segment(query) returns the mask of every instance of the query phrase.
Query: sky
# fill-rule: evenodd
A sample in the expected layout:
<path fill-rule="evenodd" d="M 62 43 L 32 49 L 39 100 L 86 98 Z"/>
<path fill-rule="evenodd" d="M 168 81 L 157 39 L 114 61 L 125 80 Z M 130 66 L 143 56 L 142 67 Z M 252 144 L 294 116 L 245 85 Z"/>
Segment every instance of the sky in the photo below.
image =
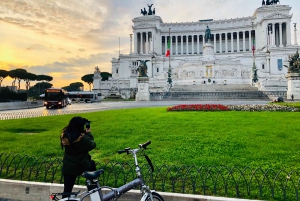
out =
<path fill-rule="evenodd" d="M 219 20 L 252 16 L 255 10 L 262 5 L 262 0 L 0 0 L 0 69 L 9 70 L 20 68 L 26 69 L 29 73 L 49 75 L 53 77 L 53 87 L 64 87 L 73 82 L 83 82 L 86 91 L 88 87 L 81 79 L 82 75 L 93 74 L 96 65 L 100 68 L 101 72 L 111 72 L 111 60 L 118 57 L 119 51 L 119 37 L 120 39 L 120 54 L 130 54 L 130 39 L 129 34 L 133 33 L 132 26 L 132 19 L 141 16 L 140 11 L 144 7 L 148 10 L 147 4 L 153 4 L 152 9 L 155 8 L 156 15 L 160 16 L 165 23 L 176 22 L 195 22 L 201 19 L 210 19 Z M 281 0 L 279 4 L 292 6 L 292 23 L 297 23 L 300 27 L 300 0 Z M 11 85 L 12 79 L 8 77 L 2 81 L 2 86 Z M 21 81 L 21 88 L 25 89 L 25 83 Z M 294 40 L 294 32 L 292 27 L 292 44 Z M 297 33 L 298 41 L 300 38 L 300 29 Z M 36 83 L 32 81 L 31 86 Z"/>

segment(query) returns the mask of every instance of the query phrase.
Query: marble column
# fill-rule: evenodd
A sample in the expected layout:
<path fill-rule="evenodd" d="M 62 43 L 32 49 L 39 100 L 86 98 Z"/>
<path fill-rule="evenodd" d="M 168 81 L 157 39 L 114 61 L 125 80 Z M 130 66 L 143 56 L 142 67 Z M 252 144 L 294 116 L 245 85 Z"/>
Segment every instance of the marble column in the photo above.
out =
<path fill-rule="evenodd" d="M 143 32 L 140 32 L 140 54 L 143 54 Z"/>
<path fill-rule="evenodd" d="M 279 45 L 280 43 L 279 47 L 283 47 L 283 41 L 282 28 L 282 23 L 279 23 L 279 37 L 280 41 Z"/>
<path fill-rule="evenodd" d="M 239 32 L 237 32 L 237 52 L 240 52 L 239 41 Z"/>
<path fill-rule="evenodd" d="M 137 54 L 137 46 L 138 48 L 137 39 L 137 33 L 134 33 L 134 53 Z"/>
<path fill-rule="evenodd" d="M 194 53 L 194 35 L 192 35 L 192 56 Z"/>
<path fill-rule="evenodd" d="M 223 33 L 219 34 L 219 38 L 220 48 L 220 53 L 222 53 L 222 34 Z"/>
<path fill-rule="evenodd" d="M 199 43 L 200 39 L 199 41 L 200 37 L 201 36 L 197 35 L 197 54 L 201 53 L 200 52 L 200 46 L 199 48 L 200 45 L 200 41 Z"/>
<path fill-rule="evenodd" d="M 168 40 L 168 36 L 165 36 L 165 48 L 164 55 L 167 51 L 167 46 Z"/>
<path fill-rule="evenodd" d="M 235 52 L 234 51 L 233 46 L 233 32 L 231 32 L 231 53 Z"/>
<path fill-rule="evenodd" d="M 188 55 L 189 54 L 188 45 L 189 36 L 187 34 L 186 39 L 186 55 Z"/>
<path fill-rule="evenodd" d="M 173 44 L 172 46 L 173 42 L 171 34 L 170 37 L 170 55 L 173 55 Z"/>
<path fill-rule="evenodd" d="M 247 51 L 246 50 L 246 48 L 245 43 L 246 45 L 245 40 L 245 31 L 243 31 L 243 52 Z"/>
<path fill-rule="evenodd" d="M 178 55 L 178 36 L 174 36 L 176 37 L 175 40 L 175 50 L 176 50 L 175 54 Z"/>
<path fill-rule="evenodd" d="M 150 32 L 146 32 L 146 37 L 145 50 L 146 50 L 145 53 L 148 54 L 149 52 L 149 35 L 148 37 L 149 33 Z"/>
<path fill-rule="evenodd" d="M 228 53 L 228 40 L 227 42 L 228 38 L 227 40 L 228 34 L 229 33 L 225 33 L 225 53 Z"/>
<path fill-rule="evenodd" d="M 275 23 L 272 23 L 272 45 L 275 46 L 276 46 L 275 39 Z"/>
<path fill-rule="evenodd" d="M 287 46 L 291 46 L 291 33 L 290 20 L 289 20 L 286 25 L 286 29 L 287 31 L 286 35 L 287 41 Z"/>
<path fill-rule="evenodd" d="M 251 43 L 252 44 L 251 31 L 250 29 L 249 34 L 249 51 L 251 52 L 252 47 Z"/>
<path fill-rule="evenodd" d="M 181 55 L 183 55 L 183 35 L 181 35 Z"/>
<path fill-rule="evenodd" d="M 214 38 L 214 53 L 216 53 L 216 34 L 215 33 L 213 34 Z"/>

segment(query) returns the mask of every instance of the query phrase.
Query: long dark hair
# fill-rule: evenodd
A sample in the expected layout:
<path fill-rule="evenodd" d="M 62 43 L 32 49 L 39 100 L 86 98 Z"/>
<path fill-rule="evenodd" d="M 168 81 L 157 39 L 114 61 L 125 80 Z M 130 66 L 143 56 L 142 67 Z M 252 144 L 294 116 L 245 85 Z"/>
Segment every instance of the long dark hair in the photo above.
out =
<path fill-rule="evenodd" d="M 68 125 L 63 129 L 62 136 L 63 138 L 67 138 L 70 144 L 77 139 L 83 133 L 85 133 L 84 126 L 87 120 L 81 117 L 77 116 L 78 117 L 73 117 L 70 121 Z M 63 149 L 63 145 L 61 143 L 61 145 Z"/>

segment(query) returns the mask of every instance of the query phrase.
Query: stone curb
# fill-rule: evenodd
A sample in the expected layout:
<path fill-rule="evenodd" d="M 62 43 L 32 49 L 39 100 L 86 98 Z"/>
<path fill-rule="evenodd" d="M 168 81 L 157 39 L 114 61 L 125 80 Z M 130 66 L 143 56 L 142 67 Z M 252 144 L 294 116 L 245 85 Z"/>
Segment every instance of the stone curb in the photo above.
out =
<path fill-rule="evenodd" d="M 0 179 L 0 201 L 39 201 L 50 200 L 49 196 L 53 193 L 58 192 L 62 192 L 63 188 L 63 184 L 59 184 L 38 182 L 29 182 L 25 181 L 13 180 Z M 251 201 L 251 200 L 231 198 L 218 197 L 198 195 L 186 194 L 173 193 L 157 192 L 163 197 L 165 201 Z M 141 195 L 139 190 L 132 190 L 122 196 L 117 200 L 121 201 L 137 201 L 141 199 Z M 87 187 L 83 186 L 75 185 L 73 191 L 80 191 L 81 193 L 85 191 Z M 89 198 L 84 201 L 90 201 Z"/>

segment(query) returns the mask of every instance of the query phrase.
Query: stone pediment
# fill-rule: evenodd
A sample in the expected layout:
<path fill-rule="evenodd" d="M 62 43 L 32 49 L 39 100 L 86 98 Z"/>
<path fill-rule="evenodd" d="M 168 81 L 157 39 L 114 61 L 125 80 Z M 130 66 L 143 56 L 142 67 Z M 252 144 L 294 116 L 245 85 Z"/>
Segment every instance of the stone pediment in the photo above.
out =
<path fill-rule="evenodd" d="M 291 17 L 292 16 L 281 13 L 274 13 L 270 15 L 264 17 L 264 20 L 277 19 L 290 19 Z"/>

